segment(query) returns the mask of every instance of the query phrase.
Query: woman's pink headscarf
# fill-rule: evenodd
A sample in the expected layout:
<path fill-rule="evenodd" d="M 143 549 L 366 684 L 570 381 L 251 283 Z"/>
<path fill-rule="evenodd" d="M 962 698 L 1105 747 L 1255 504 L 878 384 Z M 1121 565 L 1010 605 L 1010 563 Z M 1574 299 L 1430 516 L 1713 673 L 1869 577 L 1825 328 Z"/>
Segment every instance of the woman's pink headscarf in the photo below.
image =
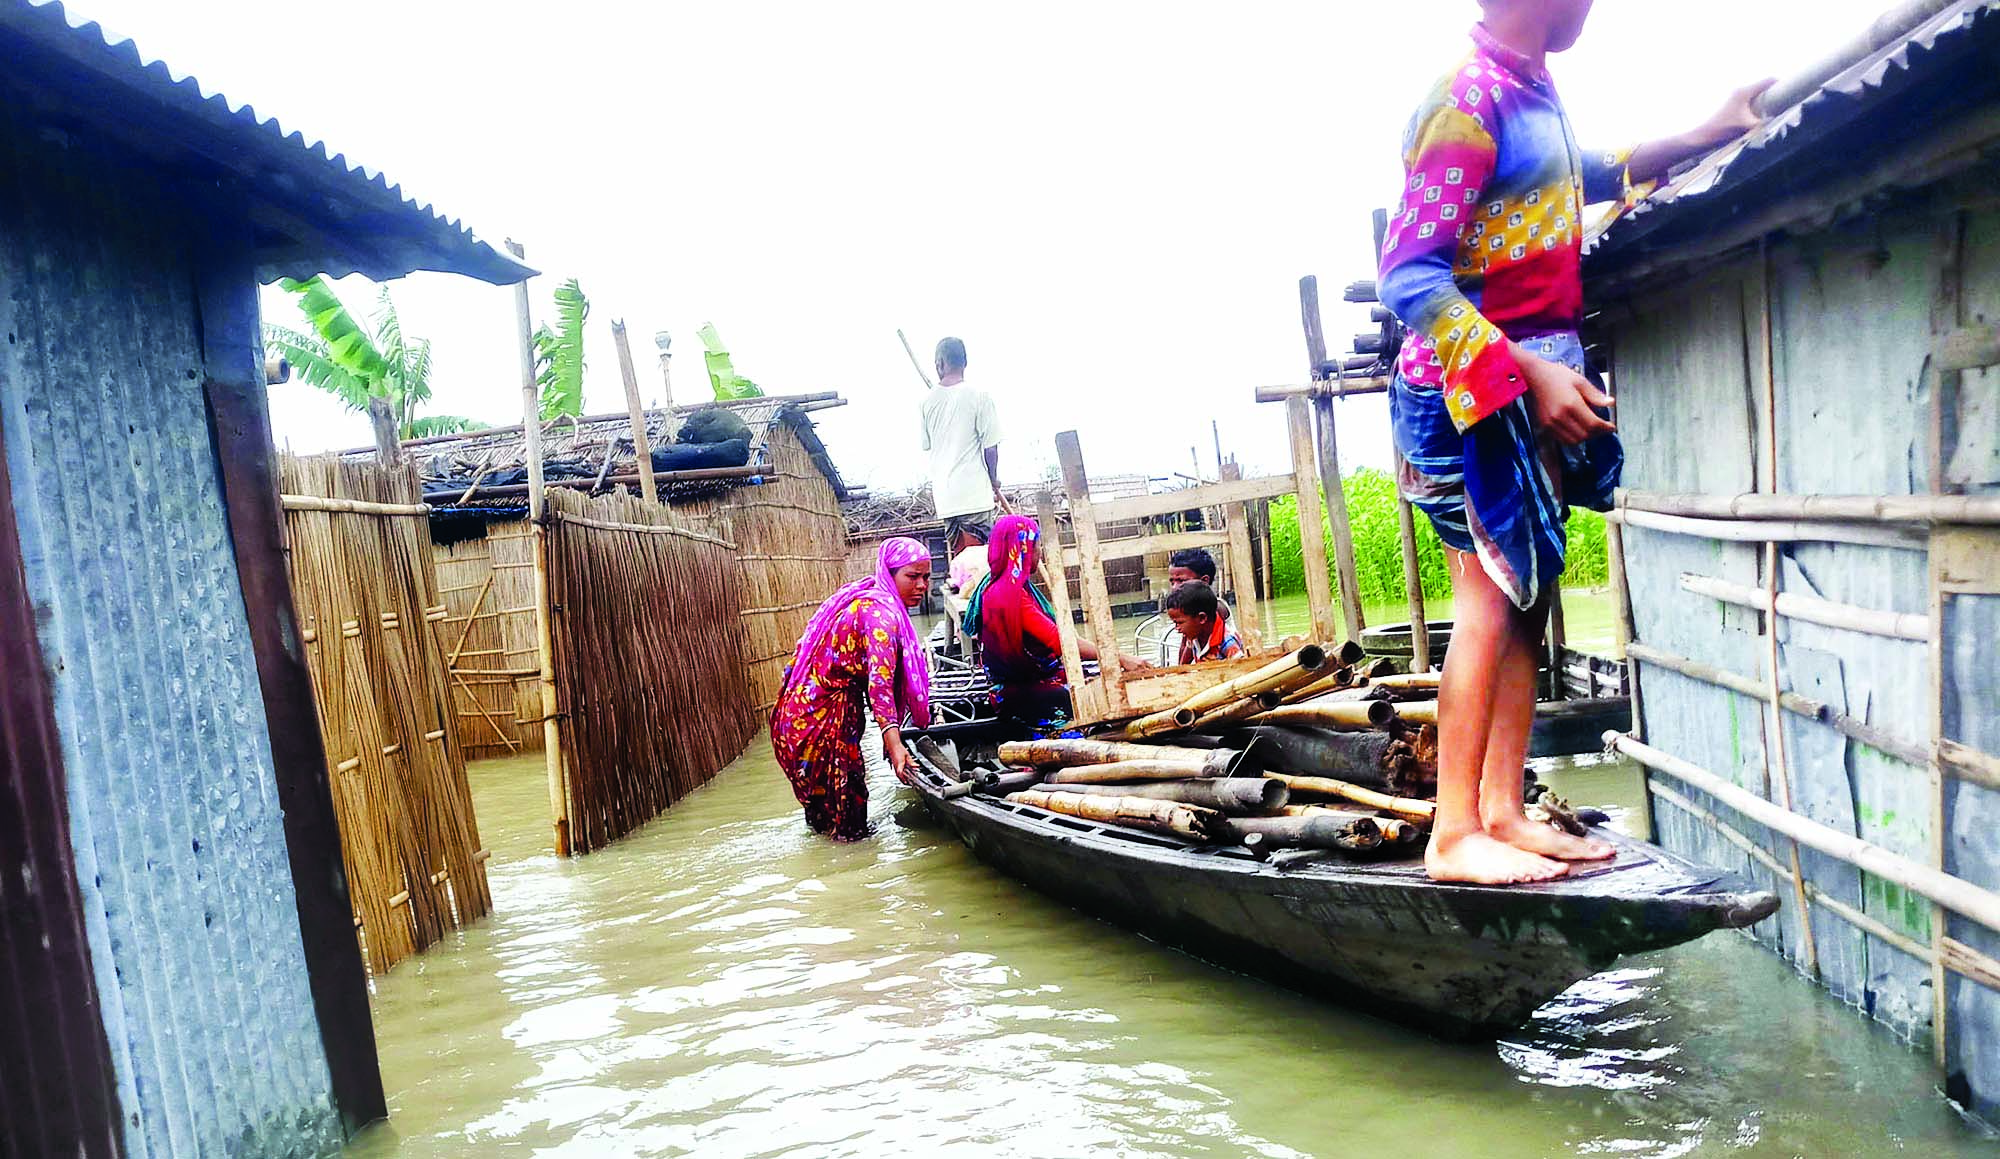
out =
<path fill-rule="evenodd" d="M 807 659 L 825 647 L 835 620 L 860 596 L 871 595 L 892 611 L 897 626 L 899 655 L 898 705 L 919 728 L 930 724 L 928 660 L 894 580 L 895 570 L 932 557 L 928 548 L 912 538 L 897 537 L 884 541 L 879 550 L 876 573 L 843 586 L 819 607 L 803 633 L 785 682 L 786 690 L 796 677 L 807 669 Z"/>

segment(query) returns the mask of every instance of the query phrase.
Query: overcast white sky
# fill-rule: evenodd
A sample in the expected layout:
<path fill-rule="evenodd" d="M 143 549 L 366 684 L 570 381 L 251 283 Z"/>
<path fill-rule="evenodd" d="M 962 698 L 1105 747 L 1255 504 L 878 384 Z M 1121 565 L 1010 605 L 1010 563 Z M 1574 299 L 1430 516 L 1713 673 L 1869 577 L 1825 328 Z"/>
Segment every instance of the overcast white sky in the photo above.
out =
<path fill-rule="evenodd" d="M 915 417 L 923 391 L 893 335 L 902 326 L 923 357 L 939 335 L 965 338 L 976 382 L 997 393 L 1006 435 L 1003 475 L 1034 480 L 1053 462 L 1053 433 L 1078 428 L 1092 473 L 1188 470 L 1190 446 L 1214 472 L 1210 419 L 1253 473 L 1286 468 L 1282 408 L 1254 404 L 1251 387 L 1303 377 L 1296 279 L 1319 275 L 1335 349 L 1367 319 L 1338 301 L 1340 286 L 1371 271 L 1367 214 L 1396 192 L 1399 132 L 1423 89 L 1463 48 L 1475 0 L 1218 4 L 777 2 L 474 4 L 411 0 L 72 0 L 71 20 L 95 19 L 173 69 L 367 165 L 494 241 L 515 236 L 545 276 L 530 283 L 538 315 L 559 278 L 579 277 L 593 304 L 585 410 L 623 407 L 609 321 L 628 320 L 648 400 L 658 390 L 650 334 L 676 334 L 676 401 L 707 395 L 693 330 L 714 321 L 743 372 L 773 394 L 839 390 L 853 405 L 816 416 L 843 473 L 878 490 L 922 481 Z M 1740 82 L 1794 72 L 1864 28 L 1883 0 L 1602 0 L 1579 47 L 1553 64 L 1585 147 L 1662 135 L 1694 124 Z M 511 291 L 445 275 L 418 275 L 394 285 L 406 332 L 435 340 L 437 409 L 505 424 L 521 418 Z M 298 451 L 366 444 L 367 422 L 296 382 L 272 391 L 277 435 Z M 1341 411 L 1343 464 L 1387 465 L 1386 413 L 1378 400 L 1354 400 Z M 266 291 L 267 319 L 298 322 L 284 294 Z M 340 286 L 351 307 L 372 306 L 373 290 L 353 279 Z"/>

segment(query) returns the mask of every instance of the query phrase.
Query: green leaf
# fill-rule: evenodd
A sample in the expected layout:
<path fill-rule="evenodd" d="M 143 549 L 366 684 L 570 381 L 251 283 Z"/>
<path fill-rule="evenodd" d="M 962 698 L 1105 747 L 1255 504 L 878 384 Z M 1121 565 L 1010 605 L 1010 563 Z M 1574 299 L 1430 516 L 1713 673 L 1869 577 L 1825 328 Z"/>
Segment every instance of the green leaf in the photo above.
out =
<path fill-rule="evenodd" d="M 584 368 L 584 333 L 589 304 L 576 279 L 571 279 L 557 288 L 554 294 L 556 326 L 543 325 L 533 336 L 537 366 L 537 382 L 541 389 L 540 415 L 544 421 L 563 415 L 578 416 L 582 411 L 582 391 Z"/>
<path fill-rule="evenodd" d="M 406 424 L 402 432 L 402 438 L 409 439 L 484 430 L 490 425 L 482 421 L 464 416 L 448 415 L 433 415 L 412 419 Z"/>
<path fill-rule="evenodd" d="M 317 275 L 303 283 L 289 278 L 280 282 L 284 289 L 298 295 L 301 310 L 325 344 L 328 360 L 368 384 L 368 393 L 392 397 L 391 368 L 370 336 L 347 310 L 323 278 Z"/>
<path fill-rule="evenodd" d="M 266 325 L 265 338 L 267 351 L 289 361 L 296 375 L 306 383 L 335 395 L 351 410 L 365 410 L 372 393 L 369 383 L 335 361 L 325 342 L 317 335 L 300 332 L 274 325 Z"/>

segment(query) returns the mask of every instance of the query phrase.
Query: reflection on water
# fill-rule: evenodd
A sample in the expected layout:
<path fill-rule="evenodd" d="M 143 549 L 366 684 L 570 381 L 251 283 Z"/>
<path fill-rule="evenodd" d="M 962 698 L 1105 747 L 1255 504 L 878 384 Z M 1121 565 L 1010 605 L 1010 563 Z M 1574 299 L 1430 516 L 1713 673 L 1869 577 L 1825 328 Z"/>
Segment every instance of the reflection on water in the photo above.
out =
<path fill-rule="evenodd" d="M 1794 977 L 1785 965 L 1733 935 L 1625 962 L 1558 997 L 1505 1043 L 1450 1047 L 1328 1004 L 1220 971 L 1072 911 L 981 866 L 957 843 L 901 814 L 893 781 L 876 777 L 877 839 L 839 847 L 808 834 L 762 739 L 736 766 L 643 831 L 599 854 L 565 863 L 547 853 L 546 785 L 538 758 L 484 763 L 471 770 L 483 833 L 488 835 L 496 913 L 378 981 L 374 1010 L 393 1116 L 354 1144 L 354 1155 L 541 1155 L 1396 1156 L 1959 1155 L 1988 1149 L 1935 1095 L 1927 1061 Z M 1598 765 L 1547 774 L 1572 801 L 1613 804 L 1628 825 L 1641 817 L 1628 768 Z"/>

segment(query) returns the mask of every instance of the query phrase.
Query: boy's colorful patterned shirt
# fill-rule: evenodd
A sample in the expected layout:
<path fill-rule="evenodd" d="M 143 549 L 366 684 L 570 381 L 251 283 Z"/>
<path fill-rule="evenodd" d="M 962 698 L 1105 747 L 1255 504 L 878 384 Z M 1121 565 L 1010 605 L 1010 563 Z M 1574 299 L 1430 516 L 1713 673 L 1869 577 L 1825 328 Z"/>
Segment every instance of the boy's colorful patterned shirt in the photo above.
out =
<path fill-rule="evenodd" d="M 1441 390 L 1453 423 L 1462 431 L 1519 396 L 1527 389 L 1504 341 L 1577 330 L 1582 314 L 1580 267 L 1583 205 L 1612 199 L 1631 204 L 1645 191 L 1628 187 L 1624 166 L 1630 150 L 1584 156 L 1576 149 L 1565 114 L 1547 72 L 1474 26 L 1474 50 L 1434 88 L 1412 119 L 1404 137 L 1405 186 L 1386 233 L 1378 282 L 1380 300 L 1411 330 L 1398 367 L 1408 384 Z"/>

